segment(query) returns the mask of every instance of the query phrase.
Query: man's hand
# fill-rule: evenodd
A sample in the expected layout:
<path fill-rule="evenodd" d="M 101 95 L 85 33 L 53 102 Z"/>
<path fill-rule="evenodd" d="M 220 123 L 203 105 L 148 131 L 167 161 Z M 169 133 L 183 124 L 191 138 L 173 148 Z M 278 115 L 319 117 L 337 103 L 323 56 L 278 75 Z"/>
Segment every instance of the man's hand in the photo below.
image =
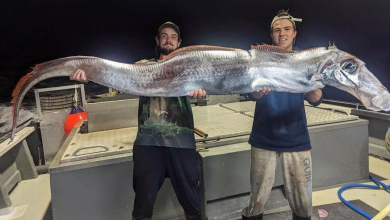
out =
<path fill-rule="evenodd" d="M 82 70 L 78 69 L 78 70 L 71 74 L 70 79 L 71 80 L 76 80 L 82 82 L 88 82 L 88 80 L 86 76 L 86 73 Z"/>
<path fill-rule="evenodd" d="M 201 89 L 196 89 L 195 91 L 191 92 L 189 96 L 195 98 L 202 98 L 206 96 L 206 91 Z"/>
<path fill-rule="evenodd" d="M 252 94 L 253 98 L 258 99 L 262 97 L 264 95 L 268 95 L 271 91 L 271 90 L 264 87 L 262 90 L 257 90 L 254 92 L 252 92 Z"/>

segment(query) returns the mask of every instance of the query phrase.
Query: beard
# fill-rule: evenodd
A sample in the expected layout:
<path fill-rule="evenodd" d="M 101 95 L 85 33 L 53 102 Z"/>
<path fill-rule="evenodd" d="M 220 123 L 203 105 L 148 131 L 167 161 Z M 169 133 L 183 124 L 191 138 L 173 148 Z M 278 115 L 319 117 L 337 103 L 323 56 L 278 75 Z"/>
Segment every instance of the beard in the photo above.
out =
<path fill-rule="evenodd" d="M 158 46 L 159 53 L 165 55 L 167 55 L 174 51 L 176 48 L 174 48 L 172 44 L 171 46 L 173 47 L 170 48 L 164 48 L 165 45 L 169 45 L 167 44 L 166 44 L 162 46 Z"/>

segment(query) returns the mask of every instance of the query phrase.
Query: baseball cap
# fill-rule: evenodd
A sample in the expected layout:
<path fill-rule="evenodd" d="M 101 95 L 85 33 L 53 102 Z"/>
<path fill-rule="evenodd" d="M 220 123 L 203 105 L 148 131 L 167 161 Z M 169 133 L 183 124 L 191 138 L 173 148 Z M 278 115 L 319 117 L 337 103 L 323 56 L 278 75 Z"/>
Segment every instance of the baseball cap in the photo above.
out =
<path fill-rule="evenodd" d="M 165 28 L 170 28 L 174 29 L 177 33 L 178 34 L 178 38 L 179 40 L 181 39 L 179 27 L 175 24 L 171 22 L 167 21 L 169 22 L 166 22 L 159 27 L 158 31 L 157 36 L 159 36 L 162 29 L 163 30 Z"/>
<path fill-rule="evenodd" d="M 293 23 L 294 27 L 296 26 L 295 22 L 302 22 L 302 19 L 300 18 L 295 18 L 288 13 L 288 11 L 285 11 L 283 10 L 279 12 L 277 16 L 274 17 L 271 23 L 270 27 L 272 28 L 273 24 L 278 20 L 283 19 L 287 19 L 291 21 Z"/>

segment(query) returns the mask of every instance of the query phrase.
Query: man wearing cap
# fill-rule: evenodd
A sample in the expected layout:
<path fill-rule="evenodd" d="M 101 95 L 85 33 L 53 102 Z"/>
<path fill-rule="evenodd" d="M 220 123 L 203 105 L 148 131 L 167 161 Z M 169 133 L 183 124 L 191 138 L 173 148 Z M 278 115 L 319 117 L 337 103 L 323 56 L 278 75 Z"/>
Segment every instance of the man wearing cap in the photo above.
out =
<path fill-rule="evenodd" d="M 322 101 L 322 91 L 318 89 L 305 94 L 301 94 L 280 92 L 271 92 L 268 88 L 264 88 L 260 91 L 256 91 L 250 94 L 250 98 L 256 102 L 256 106 L 252 130 L 249 141 L 251 145 L 251 173 L 250 171 L 251 190 L 249 206 L 242 211 L 242 219 L 259 220 L 263 218 L 264 209 L 271 192 L 274 183 L 277 157 L 280 157 L 282 166 L 285 192 L 293 213 L 293 220 L 306 220 L 311 219 L 312 207 L 312 177 L 311 146 L 307 126 L 304 103 L 305 98 L 313 107 L 319 105 Z M 303 20 L 291 16 L 287 11 L 281 10 L 271 23 L 271 36 L 274 44 L 287 51 L 300 50 L 296 47 L 293 47 L 297 33 L 295 22 Z"/>
<path fill-rule="evenodd" d="M 184 210 L 187 220 L 196 220 L 201 219 L 201 202 L 199 189 L 200 175 L 195 144 L 193 116 L 190 101 L 188 96 L 181 97 L 139 97 L 138 125 L 138 133 L 134 144 L 133 151 L 134 170 L 133 171 L 133 186 L 135 193 L 135 198 L 134 207 L 132 215 L 134 220 L 148 220 L 152 218 L 154 204 L 159 190 L 163 184 L 166 177 L 170 178 L 177 197 Z M 169 54 L 180 47 L 181 41 L 180 31 L 178 26 L 171 22 L 166 22 L 159 27 L 156 39 L 156 58 L 146 60 L 142 60 L 136 63 L 148 63 L 163 60 Z M 83 81 L 87 81 L 85 74 L 82 70 L 77 70 L 70 78 L 76 80 Z M 197 98 L 204 97 L 206 94 L 205 90 L 197 89 L 188 95 Z"/>

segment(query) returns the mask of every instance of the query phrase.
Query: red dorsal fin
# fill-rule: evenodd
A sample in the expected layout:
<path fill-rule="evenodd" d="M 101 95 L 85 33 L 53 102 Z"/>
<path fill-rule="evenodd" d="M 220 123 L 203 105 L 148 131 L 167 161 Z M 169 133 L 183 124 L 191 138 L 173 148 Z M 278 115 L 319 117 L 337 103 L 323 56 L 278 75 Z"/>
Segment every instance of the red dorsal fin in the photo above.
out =
<path fill-rule="evenodd" d="M 326 48 L 324 47 L 314 47 L 302 50 L 298 50 L 288 51 L 285 49 L 281 47 L 271 45 L 263 44 L 261 45 L 251 45 L 251 49 L 255 49 L 267 51 L 273 52 L 286 53 L 298 53 L 306 51 L 322 50 L 326 50 Z"/>
<path fill-rule="evenodd" d="M 59 63 L 68 61 L 76 59 L 99 59 L 95 57 L 80 56 L 76 56 L 78 57 L 67 57 L 61 58 L 54 60 L 38 64 L 35 65 L 35 67 L 33 67 L 31 72 L 28 73 L 20 79 L 15 88 L 13 91 L 12 95 L 13 99 L 11 101 L 12 104 L 16 103 L 17 98 L 21 90 L 27 81 L 36 73 L 40 71 L 53 65 L 55 65 Z"/>
<path fill-rule="evenodd" d="M 44 67 L 47 64 L 45 63 L 40 63 L 42 64 L 37 64 L 36 66 L 31 69 L 33 69 L 32 71 L 28 73 L 20 79 L 13 91 L 12 95 L 13 99 L 11 101 L 12 104 L 16 103 L 17 98 L 20 92 L 24 85 L 28 80 L 30 78 L 40 69 Z"/>
<path fill-rule="evenodd" d="M 185 52 L 191 51 L 204 50 L 221 50 L 230 51 L 239 50 L 241 49 L 225 47 L 217 46 L 199 45 L 195 46 L 190 46 L 181 48 L 174 51 L 167 56 L 164 60 L 171 58 Z"/>
<path fill-rule="evenodd" d="M 267 51 L 273 52 L 286 53 L 296 53 L 293 51 L 289 51 L 281 47 L 270 45 L 265 44 L 261 45 L 251 45 L 251 49 L 255 49 Z"/>

